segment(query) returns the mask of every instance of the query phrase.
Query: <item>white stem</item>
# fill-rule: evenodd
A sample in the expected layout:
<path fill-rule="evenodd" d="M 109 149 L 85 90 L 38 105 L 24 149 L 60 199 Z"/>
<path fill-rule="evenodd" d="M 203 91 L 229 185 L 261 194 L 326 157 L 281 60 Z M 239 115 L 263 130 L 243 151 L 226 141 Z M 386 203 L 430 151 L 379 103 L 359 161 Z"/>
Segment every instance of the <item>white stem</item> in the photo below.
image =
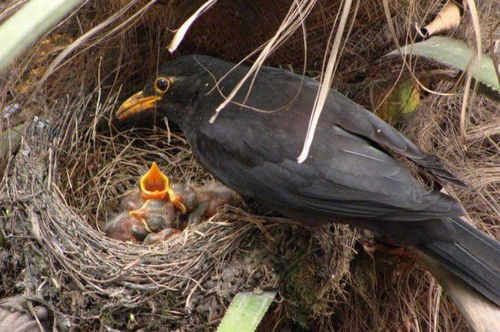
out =
<path fill-rule="evenodd" d="M 340 49 L 340 43 L 345 27 L 352 3 L 352 0 L 345 0 L 343 9 L 337 32 L 332 45 L 331 52 L 322 82 L 321 86 L 316 98 L 309 124 L 302 152 L 301 153 L 298 158 L 298 162 L 301 163 L 305 161 L 308 156 L 314 137 L 318 121 L 325 103 L 333 80 L 333 76 L 339 49 Z"/>
<path fill-rule="evenodd" d="M 187 32 L 191 26 L 196 20 L 200 16 L 207 10 L 213 6 L 218 0 L 209 0 L 203 4 L 197 11 L 186 20 L 176 32 L 170 44 L 167 49 L 172 54 L 178 47 L 184 38 Z"/>

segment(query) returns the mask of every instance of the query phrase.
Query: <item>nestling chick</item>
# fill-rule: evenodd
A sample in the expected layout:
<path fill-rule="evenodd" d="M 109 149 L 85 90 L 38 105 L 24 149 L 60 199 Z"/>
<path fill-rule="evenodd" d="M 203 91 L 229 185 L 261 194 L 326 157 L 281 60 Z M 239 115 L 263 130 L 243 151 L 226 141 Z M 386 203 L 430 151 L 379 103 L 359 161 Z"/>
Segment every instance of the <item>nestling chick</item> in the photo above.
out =
<path fill-rule="evenodd" d="M 149 171 L 142 177 L 140 181 L 140 185 L 141 197 L 146 200 L 166 200 L 170 202 L 184 214 L 186 212 L 186 208 L 182 202 L 182 198 L 175 194 L 170 186 L 170 182 L 167 176 L 163 174 L 155 162 L 154 161 Z"/>
<path fill-rule="evenodd" d="M 238 201 L 240 197 L 234 192 L 223 185 L 214 183 L 196 187 L 180 184 L 170 185 L 168 177 L 162 173 L 156 163 L 153 163 L 150 169 L 141 178 L 139 184 L 140 188 L 128 191 L 124 196 L 120 204 L 120 213 L 113 218 L 105 226 L 106 235 L 116 240 L 142 242 L 148 244 L 155 243 L 165 240 L 178 233 L 186 226 L 186 219 L 182 225 L 178 218 L 188 212 L 187 224 L 199 223 L 204 218 L 214 215 L 218 207 Z"/>
<path fill-rule="evenodd" d="M 175 206 L 170 202 L 166 200 L 152 199 L 148 199 L 140 209 L 134 210 L 129 212 L 129 215 L 133 217 L 138 220 L 142 221 L 151 232 L 158 232 L 168 227 L 176 227 L 177 213 Z"/>
<path fill-rule="evenodd" d="M 183 204 L 189 213 L 188 224 L 199 223 L 203 218 L 207 218 L 212 216 L 216 213 L 218 208 L 228 204 L 234 204 L 241 200 L 241 197 L 235 192 L 223 185 L 218 183 L 212 183 L 202 186 L 192 186 L 181 184 L 172 184 L 172 189 L 179 202 Z"/>
<path fill-rule="evenodd" d="M 217 209 L 225 205 L 235 204 L 242 199 L 237 193 L 225 186 L 221 184 L 217 183 L 211 183 L 206 185 L 192 188 L 196 195 L 197 205 L 203 202 L 208 202 L 208 205 L 205 210 L 204 217 L 209 217 L 214 215 L 217 211 Z"/>
<path fill-rule="evenodd" d="M 144 243 L 145 244 L 153 244 L 161 242 L 169 239 L 175 236 L 180 234 L 181 232 L 180 230 L 172 228 L 167 228 L 157 233 L 151 233 L 145 238 Z"/>
<path fill-rule="evenodd" d="M 128 191 L 128 192 L 125 193 L 120 203 L 119 208 L 120 211 L 124 211 L 124 210 L 128 211 L 138 209 L 145 203 L 145 200 L 142 198 L 141 191 L 139 188 Z"/>
<path fill-rule="evenodd" d="M 128 212 L 123 212 L 118 214 L 106 223 L 104 230 L 106 236 L 119 241 L 124 241 L 141 242 L 147 237 L 148 233 L 143 222 L 129 215 Z"/>

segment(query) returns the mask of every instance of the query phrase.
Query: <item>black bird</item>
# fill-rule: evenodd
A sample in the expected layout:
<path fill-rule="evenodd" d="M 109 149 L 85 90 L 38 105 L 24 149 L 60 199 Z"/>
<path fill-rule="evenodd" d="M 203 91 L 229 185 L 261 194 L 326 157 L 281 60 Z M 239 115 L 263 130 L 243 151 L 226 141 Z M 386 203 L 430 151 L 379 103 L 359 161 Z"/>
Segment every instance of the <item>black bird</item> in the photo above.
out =
<path fill-rule="evenodd" d="M 319 83 L 315 80 L 270 67 L 262 67 L 254 79 L 249 80 L 213 123 L 208 122 L 215 110 L 225 99 L 247 71 L 247 67 L 206 56 L 192 55 L 180 57 L 167 63 L 142 91 L 129 98 L 116 113 L 118 119 L 137 119 L 149 113 L 161 112 L 182 128 L 197 160 L 222 182 L 242 195 L 258 198 L 269 203 L 284 214 L 309 224 L 329 222 L 342 222 L 368 229 L 401 245 L 412 246 L 439 261 L 443 266 L 496 305 L 500 305 L 500 243 L 467 223 L 460 217 L 466 214 L 460 203 L 451 197 L 428 188 L 414 179 L 406 168 L 388 153 L 393 153 L 406 157 L 433 175 L 438 180 L 459 185 L 464 184 L 443 167 L 437 158 L 423 151 L 390 125 L 335 90 L 331 90 L 326 101 L 309 155 L 305 162 L 299 164 L 296 159 L 302 148 Z"/>

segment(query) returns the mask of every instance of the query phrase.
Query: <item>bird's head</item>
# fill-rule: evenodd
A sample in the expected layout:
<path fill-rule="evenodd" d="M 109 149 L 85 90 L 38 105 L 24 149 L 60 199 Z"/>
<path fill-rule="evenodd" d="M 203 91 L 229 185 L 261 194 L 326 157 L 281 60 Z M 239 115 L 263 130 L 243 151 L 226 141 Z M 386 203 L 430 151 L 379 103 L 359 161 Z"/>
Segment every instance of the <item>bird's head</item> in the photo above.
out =
<path fill-rule="evenodd" d="M 207 67 L 210 67 L 216 59 L 200 55 L 191 55 L 177 58 L 167 63 L 159 69 L 155 76 L 148 81 L 143 90 L 135 94 L 126 100 L 119 108 L 116 113 L 117 120 L 122 120 L 154 114 L 157 115 L 163 115 L 177 124 L 182 126 L 184 121 L 188 118 L 194 102 L 199 94 L 209 90 L 209 81 L 214 81 L 210 77 Z"/>

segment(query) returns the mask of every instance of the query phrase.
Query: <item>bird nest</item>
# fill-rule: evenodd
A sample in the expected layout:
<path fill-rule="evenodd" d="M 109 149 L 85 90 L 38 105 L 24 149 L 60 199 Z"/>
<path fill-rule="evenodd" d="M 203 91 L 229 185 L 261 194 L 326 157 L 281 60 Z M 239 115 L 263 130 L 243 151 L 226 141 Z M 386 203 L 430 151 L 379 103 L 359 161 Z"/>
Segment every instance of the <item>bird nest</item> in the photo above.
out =
<path fill-rule="evenodd" d="M 19 105 L 19 116 L 9 118 L 8 127 L 16 126 L 34 114 L 36 118 L 19 126 L 24 131 L 18 153 L 10 155 L 0 191 L 1 232 L 6 238 L 0 264 L 2 271 L 1 297 L 21 293 L 46 300 L 59 328 L 94 329 L 99 326 L 112 328 L 193 329 L 216 327 L 233 296 L 240 291 L 278 290 L 277 298 L 263 323 L 267 328 L 287 326 L 345 330 L 387 330 L 406 326 L 410 329 L 462 329 L 465 324 L 431 277 L 412 263 L 375 250 L 369 236 L 355 233 L 346 226 L 330 225 L 309 229 L 284 220 L 253 201 L 242 206 L 222 208 L 214 217 L 184 231 L 180 237 L 154 246 L 119 242 L 107 238 L 101 230 L 105 220 L 115 213 L 122 195 L 131 188 L 154 160 L 174 182 L 203 184 L 214 179 L 196 163 L 183 137 L 162 119 L 155 119 L 143 129 L 116 128 L 111 116 L 119 101 L 138 89 L 166 56 L 165 47 L 172 36 L 171 31 L 196 9 L 196 2 L 163 1 L 153 6 L 148 1 L 91 1 L 39 43 L 2 78 L 7 93 L 0 95 L 2 105 Z M 415 112 L 400 124 L 400 128 L 420 146 L 444 159 L 473 188 L 468 191 L 445 187 L 448 192 L 461 200 L 477 226 L 499 237 L 500 171 L 498 164 L 499 121 L 495 102 L 476 95 L 466 136 L 458 132 L 463 92 L 459 91 L 453 96 L 426 94 Z M 198 52 L 238 61 L 274 33 L 289 5 L 289 1 L 223 1 L 199 20 L 185 40 L 183 53 Z M 386 25 L 382 1 L 365 1 L 362 5 L 340 61 L 334 84 L 358 102 L 371 107 L 366 81 L 390 80 L 400 75 L 401 62 L 379 58 L 395 47 Z M 320 69 L 323 49 L 320 42 L 327 39 L 340 4 L 321 0 L 322 7 L 309 19 L 308 32 L 315 47 L 309 49 L 307 68 L 313 71 Z M 397 1 L 391 3 L 400 43 L 405 41 L 412 22 L 423 22 L 439 1 Z M 302 69 L 302 56 L 296 50 L 302 39 L 299 33 L 268 60 L 270 64 Z M 444 78 L 427 81 L 434 90 L 452 92 L 455 85 Z M 56 58 L 70 41 L 75 50 L 62 62 Z M 472 34 L 469 21 L 456 34 L 466 40 Z M 79 39 L 82 30 L 94 33 Z M 423 62 L 421 68 L 432 68 L 434 64 Z"/>
<path fill-rule="evenodd" d="M 102 223 L 116 211 L 121 195 L 128 189 L 137 185 L 138 178 L 152 161 L 157 161 L 164 172 L 176 182 L 199 183 L 210 180 L 210 176 L 196 164 L 184 140 L 165 129 L 137 132 L 99 133 L 94 130 L 95 122 L 82 127 L 82 118 L 76 113 L 57 122 L 35 121 L 28 131 L 17 157 L 13 161 L 6 190 L 11 198 L 10 217 L 26 227 L 37 242 L 47 264 L 47 283 L 40 285 L 42 293 L 55 286 L 58 293 L 53 305 L 59 314 L 67 315 L 71 324 L 89 324 L 98 317 L 102 324 L 121 328 L 127 322 L 130 329 L 136 326 L 151 328 L 166 327 L 194 328 L 216 324 L 236 292 L 287 289 L 297 293 L 285 297 L 291 306 L 303 306 L 301 315 L 321 315 L 341 299 L 350 260 L 353 256 L 353 233 L 343 226 L 328 226 L 313 230 L 284 224 L 275 220 L 250 214 L 241 208 L 227 207 L 210 219 L 184 231 L 179 238 L 156 245 L 147 245 L 119 242 L 106 237 L 101 230 Z"/>

